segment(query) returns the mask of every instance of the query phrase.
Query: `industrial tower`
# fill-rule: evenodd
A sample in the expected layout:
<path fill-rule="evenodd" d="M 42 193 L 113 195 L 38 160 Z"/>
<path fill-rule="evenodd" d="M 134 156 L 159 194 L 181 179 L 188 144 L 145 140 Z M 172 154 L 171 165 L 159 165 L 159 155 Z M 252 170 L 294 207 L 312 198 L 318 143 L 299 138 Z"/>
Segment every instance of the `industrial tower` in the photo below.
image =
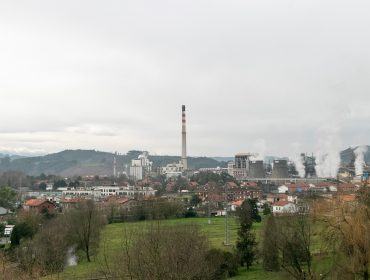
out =
<path fill-rule="evenodd" d="M 187 160 L 186 140 L 186 120 L 185 105 L 182 105 L 182 154 L 181 159 L 184 171 L 188 169 Z"/>

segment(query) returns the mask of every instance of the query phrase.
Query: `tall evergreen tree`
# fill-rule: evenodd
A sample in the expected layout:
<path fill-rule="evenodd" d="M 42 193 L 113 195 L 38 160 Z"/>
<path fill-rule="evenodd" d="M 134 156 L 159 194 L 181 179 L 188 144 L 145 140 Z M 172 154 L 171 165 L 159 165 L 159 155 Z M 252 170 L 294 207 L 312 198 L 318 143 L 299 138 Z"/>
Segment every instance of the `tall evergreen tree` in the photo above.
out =
<path fill-rule="evenodd" d="M 253 220 L 255 216 L 256 218 L 256 213 L 255 209 L 258 209 L 249 201 L 251 200 L 247 200 L 243 202 L 240 208 L 237 209 L 237 214 L 239 218 L 240 223 L 240 227 L 238 231 L 238 238 L 236 243 L 236 247 L 240 262 L 242 266 L 246 266 L 248 270 L 255 260 L 256 259 L 257 247 L 256 237 L 254 231 L 252 230 Z M 258 210 L 257 213 L 258 216 Z"/>
<path fill-rule="evenodd" d="M 279 253 L 277 233 L 277 229 L 276 222 L 274 216 L 269 216 L 265 225 L 263 235 L 262 254 L 263 264 L 263 268 L 268 271 L 277 271 L 280 269 L 279 258 Z"/>

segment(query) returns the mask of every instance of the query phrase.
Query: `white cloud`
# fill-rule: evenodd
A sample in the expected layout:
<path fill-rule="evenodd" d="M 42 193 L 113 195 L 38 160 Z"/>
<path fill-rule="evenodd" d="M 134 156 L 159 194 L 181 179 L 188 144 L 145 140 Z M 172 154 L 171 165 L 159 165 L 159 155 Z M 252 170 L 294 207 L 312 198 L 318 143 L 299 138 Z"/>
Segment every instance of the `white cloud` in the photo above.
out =
<path fill-rule="evenodd" d="M 55 151 L 67 148 L 93 148 L 124 152 L 133 148 L 141 148 L 156 153 L 178 154 L 180 150 L 180 104 L 186 104 L 188 109 L 188 151 L 195 155 L 231 155 L 238 152 L 262 148 L 255 144 L 262 139 L 266 144 L 266 152 L 278 155 L 291 155 L 290 143 L 299 141 L 302 152 L 313 152 L 319 144 L 318 128 L 339 118 L 342 123 L 340 149 L 352 144 L 369 144 L 368 133 L 363 131 L 370 114 L 365 105 L 369 103 L 370 39 L 367 35 L 370 23 L 367 11 L 370 4 L 363 1 L 305 1 L 235 1 L 228 3 L 221 1 L 120 1 L 65 1 L 59 2 L 41 1 L 31 2 L 26 0 L 15 3 L 7 1 L 0 2 L 0 141 L 4 146 Z"/>

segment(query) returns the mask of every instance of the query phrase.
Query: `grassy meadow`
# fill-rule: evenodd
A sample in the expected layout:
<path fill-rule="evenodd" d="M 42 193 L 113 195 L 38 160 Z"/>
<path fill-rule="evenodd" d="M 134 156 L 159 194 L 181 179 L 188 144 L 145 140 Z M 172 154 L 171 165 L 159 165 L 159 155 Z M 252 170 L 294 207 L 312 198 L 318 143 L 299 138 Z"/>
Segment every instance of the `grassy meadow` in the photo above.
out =
<path fill-rule="evenodd" d="M 99 276 L 101 268 L 104 267 L 104 263 L 115 257 L 122 249 L 124 241 L 129 234 L 134 234 L 145 229 L 146 227 L 155 225 L 157 223 L 164 225 L 172 225 L 189 224 L 198 225 L 203 233 L 207 236 L 211 247 L 227 250 L 233 250 L 237 237 L 237 230 L 238 226 L 237 221 L 234 217 L 229 218 L 229 233 L 231 246 L 224 246 L 224 217 L 212 217 L 210 225 L 207 218 L 186 218 L 155 221 L 146 221 L 126 223 L 118 223 L 106 225 L 102 233 L 98 252 L 95 254 L 93 262 L 89 263 L 83 260 L 76 266 L 68 267 L 61 273 L 45 279 L 93 279 Z M 247 279 L 256 280 L 269 279 L 273 280 L 284 279 L 290 279 L 284 272 L 267 272 L 263 270 L 261 263 L 257 263 L 248 271 L 242 268 L 239 275 L 230 279 L 237 280 Z M 256 232 L 257 240 L 261 241 L 263 222 L 253 225 Z M 316 252 L 321 251 L 321 245 L 315 242 L 314 247 Z M 320 261 L 315 265 L 322 266 L 324 262 Z"/>
<path fill-rule="evenodd" d="M 99 249 L 94 258 L 94 262 L 89 263 L 83 260 L 76 266 L 68 267 L 63 272 L 58 275 L 53 276 L 53 279 L 81 279 L 84 277 L 88 277 L 92 278 L 99 274 L 99 270 L 103 264 L 103 260 L 108 259 L 113 256 L 121 250 L 124 241 L 127 235 L 143 230 L 147 227 L 158 223 L 171 226 L 176 225 L 195 225 L 199 226 L 201 230 L 208 238 L 211 247 L 228 250 L 232 250 L 237 238 L 237 231 L 238 225 L 235 218 L 229 218 L 229 234 L 231 246 L 223 246 L 224 241 L 225 223 L 223 217 L 212 217 L 210 225 L 208 222 L 208 218 L 186 218 L 155 221 L 147 221 L 124 223 L 116 223 L 105 226 L 102 233 Z M 260 223 L 255 227 L 260 229 Z"/>

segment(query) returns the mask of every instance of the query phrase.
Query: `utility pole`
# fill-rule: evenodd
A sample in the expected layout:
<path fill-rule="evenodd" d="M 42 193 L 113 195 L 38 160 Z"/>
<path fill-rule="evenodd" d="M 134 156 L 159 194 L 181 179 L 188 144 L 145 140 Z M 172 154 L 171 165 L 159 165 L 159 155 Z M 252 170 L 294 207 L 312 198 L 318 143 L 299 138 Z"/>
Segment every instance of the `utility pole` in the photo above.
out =
<path fill-rule="evenodd" d="M 209 193 L 208 195 L 208 224 L 211 224 L 211 211 L 210 204 Z"/>

